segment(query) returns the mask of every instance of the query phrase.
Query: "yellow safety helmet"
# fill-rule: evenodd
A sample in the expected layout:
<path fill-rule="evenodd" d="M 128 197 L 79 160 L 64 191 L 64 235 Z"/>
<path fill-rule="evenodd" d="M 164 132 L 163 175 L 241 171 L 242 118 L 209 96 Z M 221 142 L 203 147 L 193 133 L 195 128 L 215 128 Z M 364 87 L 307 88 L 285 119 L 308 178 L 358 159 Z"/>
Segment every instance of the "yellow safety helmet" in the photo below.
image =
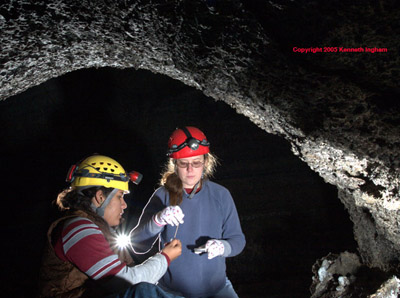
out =
<path fill-rule="evenodd" d="M 122 166 L 115 160 L 109 157 L 101 155 L 93 155 L 86 158 L 78 164 L 73 165 L 69 170 L 66 181 L 71 183 L 71 186 L 77 187 L 94 186 L 103 186 L 109 188 L 114 188 L 129 192 L 129 188 L 128 184 L 130 180 L 137 184 L 141 181 L 142 175 L 137 172 L 131 172 L 127 174 Z"/>

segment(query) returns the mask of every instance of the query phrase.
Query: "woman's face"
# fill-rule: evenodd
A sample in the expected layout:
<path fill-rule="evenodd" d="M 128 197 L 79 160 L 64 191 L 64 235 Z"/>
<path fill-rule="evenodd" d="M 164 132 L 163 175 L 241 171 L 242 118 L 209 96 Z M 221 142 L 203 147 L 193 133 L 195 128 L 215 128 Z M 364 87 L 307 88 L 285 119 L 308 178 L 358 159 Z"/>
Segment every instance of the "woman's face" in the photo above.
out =
<path fill-rule="evenodd" d="M 106 207 L 104 211 L 104 218 L 109 225 L 111 226 L 115 226 L 119 225 L 122 217 L 122 215 L 127 207 L 127 205 L 124 199 L 124 193 L 122 190 L 118 190 L 118 191 L 107 206 Z"/>
<path fill-rule="evenodd" d="M 186 158 L 177 159 L 176 162 L 177 172 L 179 177 L 182 182 L 184 188 L 193 188 L 197 182 L 201 179 L 204 167 L 204 155 L 200 155 Z"/>

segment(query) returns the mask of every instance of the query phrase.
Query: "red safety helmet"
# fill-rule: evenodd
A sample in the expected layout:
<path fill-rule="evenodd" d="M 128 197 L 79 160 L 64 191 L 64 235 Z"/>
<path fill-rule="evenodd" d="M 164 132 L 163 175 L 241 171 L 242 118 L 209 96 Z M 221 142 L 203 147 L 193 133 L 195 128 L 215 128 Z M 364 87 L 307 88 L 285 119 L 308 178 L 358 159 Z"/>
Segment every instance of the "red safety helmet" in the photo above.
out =
<path fill-rule="evenodd" d="M 195 127 L 189 127 L 179 128 L 174 131 L 170 137 L 168 143 L 168 151 L 167 155 L 172 158 L 177 159 L 190 157 L 199 155 L 203 155 L 209 152 L 209 143 L 206 137 L 202 131 Z"/>

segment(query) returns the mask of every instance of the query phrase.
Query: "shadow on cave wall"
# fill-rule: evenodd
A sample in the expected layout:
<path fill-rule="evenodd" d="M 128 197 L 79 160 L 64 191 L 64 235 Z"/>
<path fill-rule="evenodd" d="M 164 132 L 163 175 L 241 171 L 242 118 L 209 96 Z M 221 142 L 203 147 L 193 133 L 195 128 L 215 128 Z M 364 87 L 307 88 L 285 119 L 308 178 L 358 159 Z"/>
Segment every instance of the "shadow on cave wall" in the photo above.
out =
<path fill-rule="evenodd" d="M 236 203 L 248 245 L 240 256 L 228 260 L 228 273 L 241 297 L 309 297 L 312 263 L 331 252 L 355 251 L 356 247 L 349 218 L 338 198 L 336 188 L 326 183 L 290 152 L 289 144 L 281 138 L 266 133 L 222 102 L 216 102 L 196 90 L 164 76 L 130 69 L 121 70 L 106 68 L 81 70 L 56 78 L 0 103 L 2 184 L 5 210 L 13 216 L 2 228 L 8 239 L 3 246 L 5 259 L 2 272 L 3 284 L 7 284 L 5 294 L 15 293 L 18 288 L 18 296 L 32 296 L 36 283 L 41 254 L 47 227 L 57 213 L 51 207 L 51 202 L 65 185 L 64 179 L 69 166 L 86 155 L 97 152 L 110 156 L 121 162 L 127 170 L 133 169 L 144 173 L 144 180 L 127 198 L 133 226 L 139 212 L 157 185 L 160 171 L 166 159 L 165 152 L 168 137 L 175 127 L 186 125 L 198 126 L 205 132 L 211 143 L 211 149 L 222 161 L 214 180 L 230 189 Z"/>

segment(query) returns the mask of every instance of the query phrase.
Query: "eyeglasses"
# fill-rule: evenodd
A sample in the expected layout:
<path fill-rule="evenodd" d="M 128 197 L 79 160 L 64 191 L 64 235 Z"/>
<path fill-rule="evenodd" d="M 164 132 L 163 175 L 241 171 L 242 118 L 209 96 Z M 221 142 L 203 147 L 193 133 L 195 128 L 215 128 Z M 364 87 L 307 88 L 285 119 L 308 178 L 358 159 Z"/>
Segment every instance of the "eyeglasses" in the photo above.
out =
<path fill-rule="evenodd" d="M 198 161 L 188 162 L 180 160 L 178 160 L 177 159 L 176 164 L 179 168 L 188 168 L 189 164 L 190 165 L 194 168 L 199 168 L 204 165 L 204 161 Z"/>

